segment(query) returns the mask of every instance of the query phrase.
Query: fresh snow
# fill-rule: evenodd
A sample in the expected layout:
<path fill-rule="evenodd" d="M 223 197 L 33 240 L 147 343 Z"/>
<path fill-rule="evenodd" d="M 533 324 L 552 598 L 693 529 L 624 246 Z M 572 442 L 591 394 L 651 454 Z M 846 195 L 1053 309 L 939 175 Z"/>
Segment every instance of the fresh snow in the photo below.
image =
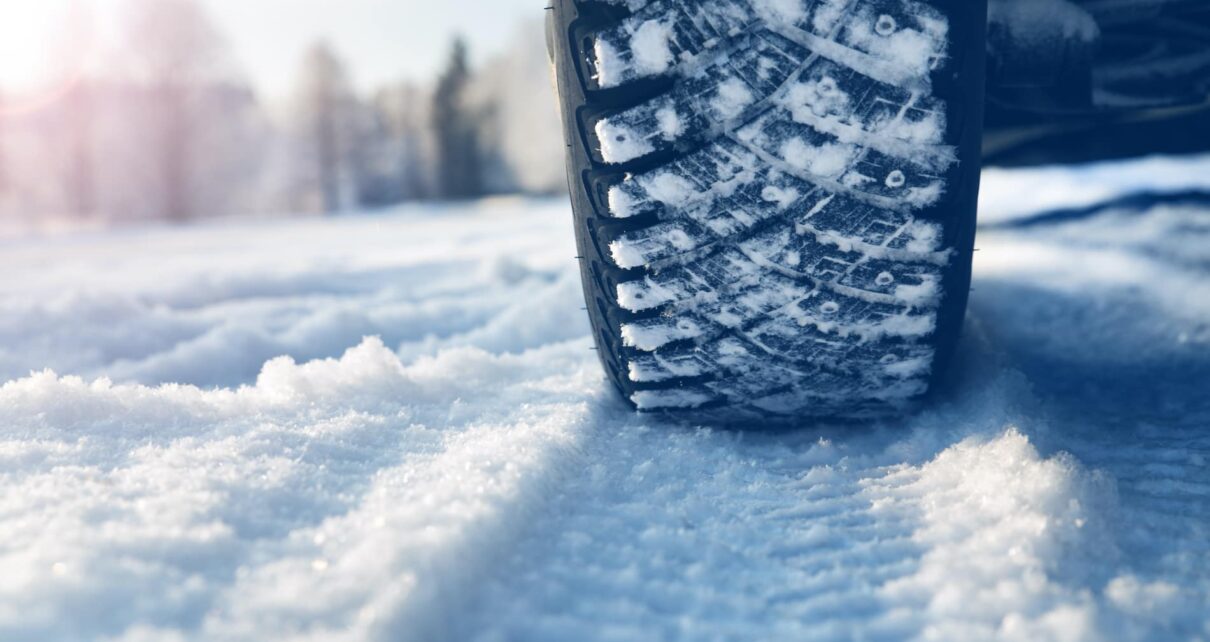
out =
<path fill-rule="evenodd" d="M 797 169 L 804 170 L 824 178 L 836 179 L 851 168 L 860 150 L 852 145 L 836 143 L 825 143 L 816 146 L 805 142 L 802 138 L 794 137 L 785 141 L 780 148 L 780 155 L 788 164 Z"/>
<path fill-rule="evenodd" d="M 655 151 L 653 143 L 627 125 L 614 119 L 602 119 L 595 125 L 595 133 L 600 145 L 601 156 L 608 163 L 620 163 L 637 158 Z"/>
<path fill-rule="evenodd" d="M 805 19 L 807 15 L 806 8 L 801 0 L 754 0 L 752 5 L 758 15 L 767 20 L 787 24 L 797 24 Z"/>
<path fill-rule="evenodd" d="M 1210 208 L 1176 203 L 1135 210 L 1116 208 L 1051 225 L 1011 226 L 1042 208 L 1077 206 L 1119 193 L 1123 185 L 1162 190 L 1210 174 L 1210 158 L 988 173 L 983 209 L 997 226 L 981 235 L 970 317 L 955 367 L 937 402 L 915 415 L 875 426 L 811 426 L 772 435 L 699 429 L 632 414 L 610 390 L 591 348 L 568 210 L 562 201 L 497 201 L 348 218 L 122 230 L 0 241 L 0 439 L 0 634 L 3 640 L 947 640 L 1196 640 L 1210 633 Z M 886 364 L 908 376 L 920 363 Z M 686 395 L 653 403 L 701 403 Z"/>
<path fill-rule="evenodd" d="M 636 67 L 642 75 L 656 75 L 664 73 L 670 66 L 673 61 L 673 56 L 670 46 L 670 40 L 673 34 L 671 25 L 662 23 L 658 20 L 649 20 L 640 25 L 634 34 L 631 41 L 632 53 Z"/>
<path fill-rule="evenodd" d="M 1149 192 L 1210 191 L 1210 156 L 1200 156 L 1189 159 L 1158 156 L 1127 163 L 1110 163 L 1073 167 L 1060 172 L 1047 168 L 1015 169 L 1010 171 L 993 168 L 985 170 L 980 199 L 980 223 L 997 223 L 1025 217 L 1037 212 L 1066 207 L 1085 207 L 1134 193 Z"/>
<path fill-rule="evenodd" d="M 747 84 L 740 79 L 735 77 L 725 80 L 718 88 L 718 92 L 711 104 L 713 110 L 727 119 L 733 119 L 739 116 L 749 106 L 754 102 L 755 98 Z"/>

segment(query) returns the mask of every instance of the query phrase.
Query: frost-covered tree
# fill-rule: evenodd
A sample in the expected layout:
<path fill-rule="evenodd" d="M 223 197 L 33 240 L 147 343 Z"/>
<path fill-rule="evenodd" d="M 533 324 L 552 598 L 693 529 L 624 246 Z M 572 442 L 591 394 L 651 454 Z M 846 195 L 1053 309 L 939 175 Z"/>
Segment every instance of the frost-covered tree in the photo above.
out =
<path fill-rule="evenodd" d="M 446 68 L 439 78 L 433 98 L 433 129 L 435 144 L 437 185 L 440 197 L 450 199 L 474 198 L 484 194 L 483 165 L 476 123 L 468 104 L 467 92 L 471 79 L 467 49 L 464 41 L 460 37 L 454 41 Z"/>
<path fill-rule="evenodd" d="M 330 213 L 342 210 L 350 201 L 345 185 L 352 170 L 350 154 L 354 135 L 356 105 L 345 64 L 333 49 L 326 43 L 321 42 L 312 46 L 305 55 L 298 97 L 300 104 L 304 130 L 313 157 L 315 182 L 319 189 L 322 211 Z"/>
<path fill-rule="evenodd" d="M 75 215 L 83 217 L 92 216 L 96 207 L 96 193 L 93 144 L 94 110 L 93 88 L 90 80 L 77 83 L 64 98 L 64 113 L 66 144 L 66 167 L 65 190 L 68 195 L 70 209 Z"/>
<path fill-rule="evenodd" d="M 209 17 L 195 0 L 132 0 L 127 26 L 132 74 L 147 87 L 150 112 L 148 125 L 151 135 L 148 151 L 154 159 L 163 215 L 171 220 L 182 221 L 195 216 L 195 170 L 198 122 L 197 96 L 199 88 L 216 81 L 222 72 L 223 41 Z"/>

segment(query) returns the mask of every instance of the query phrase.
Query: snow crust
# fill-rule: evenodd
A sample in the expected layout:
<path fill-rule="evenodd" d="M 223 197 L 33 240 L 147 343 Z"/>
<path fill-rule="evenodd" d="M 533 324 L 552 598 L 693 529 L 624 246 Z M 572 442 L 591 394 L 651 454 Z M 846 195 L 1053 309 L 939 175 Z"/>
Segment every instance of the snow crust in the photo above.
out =
<path fill-rule="evenodd" d="M 1112 211 L 1043 228 L 998 228 L 981 235 L 970 319 L 952 376 L 935 404 L 918 415 L 871 427 L 816 425 L 777 435 L 697 429 L 630 413 L 608 388 L 592 350 L 564 203 L 499 201 L 333 220 L 100 233 L 3 242 L 0 296 L 0 640 L 609 640 L 651 638 L 699 640 L 1195 640 L 1210 635 L 1210 403 L 1204 391 L 1210 372 L 1210 209 L 1188 205 Z M 988 172 L 986 207 L 1010 221 L 1029 198 L 1052 207 L 1085 204 L 1095 191 L 1177 180 L 1154 171 L 1178 162 L 1152 160 L 1108 167 Z M 652 325 L 631 334 L 642 341 L 689 336 L 692 330 Z M 883 366 L 906 379 L 926 365 L 906 357 Z M 650 394 L 652 404 L 700 404 L 690 393 Z M 1052 186 L 1042 196 L 1019 188 L 1035 179 Z"/>

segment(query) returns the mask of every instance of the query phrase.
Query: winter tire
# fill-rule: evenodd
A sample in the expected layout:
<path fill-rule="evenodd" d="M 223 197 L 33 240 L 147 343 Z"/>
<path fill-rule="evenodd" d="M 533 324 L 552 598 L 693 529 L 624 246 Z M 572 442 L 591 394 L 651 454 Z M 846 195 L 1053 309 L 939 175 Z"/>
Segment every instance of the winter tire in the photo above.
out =
<path fill-rule="evenodd" d="M 986 3 L 980 0 L 559 0 L 551 7 L 550 40 L 565 127 L 569 181 L 586 299 L 599 355 L 610 379 L 635 408 L 723 424 L 768 424 L 880 416 L 908 409 L 929 391 L 955 348 L 969 289 L 977 197 L 985 63 Z"/>

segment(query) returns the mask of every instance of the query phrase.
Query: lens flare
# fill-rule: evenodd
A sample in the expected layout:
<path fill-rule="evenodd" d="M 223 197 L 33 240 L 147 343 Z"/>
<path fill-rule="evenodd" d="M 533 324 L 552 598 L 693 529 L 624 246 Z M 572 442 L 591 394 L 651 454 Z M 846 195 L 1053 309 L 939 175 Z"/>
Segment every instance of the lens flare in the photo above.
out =
<path fill-rule="evenodd" d="M 68 94 L 81 80 L 94 53 L 94 14 L 90 0 L 0 0 L 0 115 L 24 114 L 44 108 Z"/>

